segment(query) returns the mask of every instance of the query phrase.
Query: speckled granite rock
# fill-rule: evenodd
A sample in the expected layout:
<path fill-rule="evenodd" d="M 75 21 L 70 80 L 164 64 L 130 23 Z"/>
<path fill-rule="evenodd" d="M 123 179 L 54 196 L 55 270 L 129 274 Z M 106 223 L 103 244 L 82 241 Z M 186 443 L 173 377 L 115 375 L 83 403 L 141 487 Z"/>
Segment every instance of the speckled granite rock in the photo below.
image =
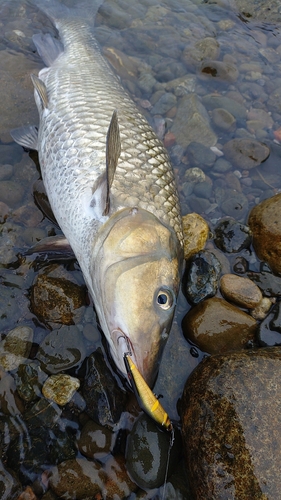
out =
<path fill-rule="evenodd" d="M 281 386 L 279 382 L 281 375 L 281 347 L 276 347 L 209 357 L 204 360 L 188 379 L 183 394 L 181 415 L 187 473 L 195 500 L 239 500 L 275 500 L 280 497 L 281 437 L 280 433 L 281 419 Z"/>

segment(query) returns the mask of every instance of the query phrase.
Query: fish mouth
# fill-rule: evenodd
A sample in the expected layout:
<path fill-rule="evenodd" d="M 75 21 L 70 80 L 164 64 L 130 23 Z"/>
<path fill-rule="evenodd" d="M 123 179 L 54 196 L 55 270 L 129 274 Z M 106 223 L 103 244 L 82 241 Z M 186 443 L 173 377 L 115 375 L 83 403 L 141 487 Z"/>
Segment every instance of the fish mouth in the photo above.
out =
<path fill-rule="evenodd" d="M 115 348 L 115 352 L 112 352 L 116 364 L 125 377 L 129 380 L 127 372 L 125 368 L 124 357 L 127 353 L 130 356 L 133 362 L 146 380 L 150 380 L 150 373 L 144 373 L 146 364 L 146 358 L 138 360 L 138 356 L 139 357 L 135 351 L 134 346 L 129 336 L 125 333 L 124 333 L 119 327 L 111 331 L 111 337 L 113 341 Z M 139 365 L 141 361 L 142 366 Z"/>

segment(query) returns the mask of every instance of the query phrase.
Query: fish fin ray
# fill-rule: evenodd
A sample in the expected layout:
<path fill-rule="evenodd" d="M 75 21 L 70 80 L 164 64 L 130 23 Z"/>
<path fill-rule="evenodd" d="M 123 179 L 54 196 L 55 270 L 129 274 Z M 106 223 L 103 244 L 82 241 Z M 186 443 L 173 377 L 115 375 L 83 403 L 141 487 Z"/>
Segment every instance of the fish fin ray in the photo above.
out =
<path fill-rule="evenodd" d="M 106 205 L 107 193 L 107 180 L 106 171 L 100 175 L 94 184 L 92 191 L 93 192 L 90 204 L 91 209 L 96 220 L 100 220 L 104 214 L 105 209 Z"/>
<path fill-rule="evenodd" d="M 37 7 L 43 12 L 52 20 L 56 23 L 57 20 L 64 19 L 71 17 L 88 19 L 91 18 L 95 18 L 97 12 L 100 6 L 103 4 L 104 0 L 84 0 L 80 1 L 78 6 L 72 7 L 67 7 L 63 2 L 61 3 L 57 0 L 40 0 L 40 5 L 38 0 L 30 0 L 31 4 Z"/>
<path fill-rule="evenodd" d="M 38 53 L 41 58 L 47 67 L 51 66 L 57 58 L 64 50 L 63 45 L 58 39 L 54 38 L 51 34 L 47 33 L 47 34 L 38 33 L 38 34 L 33 35 L 32 39 L 36 47 Z"/>
<path fill-rule="evenodd" d="M 35 126 L 24 126 L 12 130 L 11 129 L 10 134 L 14 141 L 20 145 L 28 149 L 37 150 L 38 150 L 38 128 Z"/>
<path fill-rule="evenodd" d="M 114 110 L 108 130 L 107 134 L 106 143 L 106 185 L 107 189 L 106 198 L 106 202 L 104 210 L 103 215 L 108 215 L 110 207 L 110 189 L 113 182 L 116 169 L 120 155 L 121 151 L 121 143 L 117 112 L 118 111 Z"/>
<path fill-rule="evenodd" d="M 31 75 L 32 83 L 33 83 L 35 90 L 39 98 L 41 103 L 42 109 L 44 109 L 48 108 L 48 100 L 47 89 L 45 83 L 39 78 L 36 75 L 32 74 Z"/>
<path fill-rule="evenodd" d="M 64 235 L 57 235 L 53 236 L 44 238 L 31 247 L 25 253 L 25 255 L 31 255 L 36 253 L 42 255 L 42 254 L 48 257 L 48 258 L 57 259 L 61 257 L 65 259 L 74 259 L 75 257 L 74 253 L 68 241 Z"/>

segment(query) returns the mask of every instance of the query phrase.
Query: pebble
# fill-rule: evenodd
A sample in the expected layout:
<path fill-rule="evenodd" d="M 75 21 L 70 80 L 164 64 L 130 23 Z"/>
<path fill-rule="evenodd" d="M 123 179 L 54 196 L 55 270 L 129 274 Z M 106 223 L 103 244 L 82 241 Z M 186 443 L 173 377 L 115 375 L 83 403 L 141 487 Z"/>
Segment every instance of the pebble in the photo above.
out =
<path fill-rule="evenodd" d="M 0 181 L 0 196 L 1 202 L 6 203 L 9 207 L 13 208 L 19 205 L 22 201 L 24 196 L 25 190 L 24 186 L 15 181 L 11 180 L 4 180 Z"/>
<path fill-rule="evenodd" d="M 208 238 L 209 232 L 209 227 L 206 221 L 199 215 L 195 213 L 190 213 L 182 217 L 184 240 L 184 257 L 186 261 L 193 255 L 201 251 L 204 247 Z"/>
<path fill-rule="evenodd" d="M 247 108 L 240 101 L 240 103 L 230 97 L 225 96 L 221 96 L 214 94 L 208 94 L 202 97 L 202 102 L 208 110 L 213 110 L 217 108 L 223 109 L 229 112 L 238 122 L 242 122 L 246 119 L 247 113 Z"/>
<path fill-rule="evenodd" d="M 102 459 L 110 453 L 112 441 L 113 441 L 113 434 L 107 427 L 101 426 L 92 420 L 88 420 L 82 429 L 79 437 L 77 441 L 77 445 L 80 453 L 90 459 Z"/>
<path fill-rule="evenodd" d="M 270 150 L 268 146 L 253 139 L 236 138 L 229 141 L 225 143 L 223 147 L 223 151 L 227 160 L 231 162 L 235 168 L 244 169 L 251 169 L 259 165 L 267 159 L 270 153 Z"/>
<path fill-rule="evenodd" d="M 25 402 L 29 402 L 33 401 L 37 399 L 41 396 L 42 385 L 47 376 L 41 369 L 39 365 L 35 362 L 30 361 L 25 364 L 20 364 L 17 371 L 15 375 L 15 380 L 18 394 Z"/>
<path fill-rule="evenodd" d="M 208 60 L 209 61 L 203 62 L 198 73 L 198 77 L 201 79 L 206 80 L 214 78 L 219 82 L 224 82 L 233 83 L 238 79 L 239 73 L 238 69 L 234 65 L 220 61 Z"/>
<path fill-rule="evenodd" d="M 187 182 L 198 183 L 205 181 L 206 176 L 202 169 L 201 169 L 197 167 L 193 167 L 186 170 L 184 177 L 184 178 Z"/>
<path fill-rule="evenodd" d="M 44 370 L 48 373 L 55 374 L 64 370 L 67 370 L 82 363 L 85 357 L 85 348 L 83 335 L 76 326 L 72 325 L 73 326 L 64 326 L 57 330 L 54 330 L 49 333 L 41 343 L 37 354 L 37 358 L 41 363 Z"/>
<path fill-rule="evenodd" d="M 235 128 L 236 124 L 236 120 L 233 115 L 226 110 L 222 108 L 215 108 L 212 112 L 212 120 L 215 126 L 222 130 L 228 131 L 236 129 Z"/>
<path fill-rule="evenodd" d="M 266 316 L 268 313 L 273 303 L 273 300 L 266 297 L 263 297 L 261 302 L 260 303 L 260 304 L 250 311 L 251 315 L 257 320 L 263 320 Z"/>
<path fill-rule="evenodd" d="M 281 221 L 280 217 L 281 203 L 281 194 L 278 194 L 268 199 L 263 201 L 252 209 L 249 215 L 248 223 L 253 235 L 253 242 L 254 248 L 259 258 L 267 263 L 275 274 L 281 274 L 281 249 L 280 245 L 281 241 Z"/>
<path fill-rule="evenodd" d="M 244 249 L 249 247 L 251 243 L 252 239 L 252 235 L 250 230 L 248 226 L 242 224 L 232 219 L 225 219 L 218 223 L 214 230 L 215 235 L 214 237 L 214 241 L 217 247 L 221 250 L 225 252 L 232 253 L 237 253 Z"/>
<path fill-rule="evenodd" d="M 142 414 L 135 423 L 129 436 L 128 435 L 126 454 L 126 465 L 129 473 L 135 483 L 142 488 L 155 488 L 161 486 L 164 482 L 166 470 L 167 460 L 170 442 L 170 433 L 160 432 L 154 422 L 147 416 Z M 168 477 L 176 468 L 178 464 L 180 455 L 179 437 L 176 432 L 176 438 L 171 451 L 168 473 Z"/>
<path fill-rule="evenodd" d="M 13 165 L 7 164 L 1 164 L 0 167 L 0 181 L 7 180 L 8 180 L 12 177 L 14 172 L 14 168 Z"/>
<path fill-rule="evenodd" d="M 152 116 L 153 115 L 165 115 L 172 107 L 176 105 L 177 101 L 177 100 L 176 96 L 172 93 L 167 92 L 162 95 L 161 96 L 159 100 L 155 103 L 151 111 Z"/>
<path fill-rule="evenodd" d="M 264 295 L 268 297 L 281 297 L 281 278 L 272 274 L 272 273 L 264 271 L 259 273 L 250 271 L 247 274 L 249 278 L 255 282 L 263 292 Z"/>
<path fill-rule="evenodd" d="M 210 169 L 214 164 L 216 160 L 216 154 L 208 147 L 200 143 L 196 142 L 191 142 L 187 148 L 186 153 L 190 163 L 195 167 L 199 167 L 201 169 Z"/>
<path fill-rule="evenodd" d="M 253 341 L 257 326 L 256 321 L 252 317 L 226 301 L 217 297 L 213 297 L 199 303 L 190 310 L 185 316 L 182 323 L 183 333 L 186 339 L 197 346 L 204 352 L 211 354 L 215 354 L 243 349 L 247 347 L 248 343 Z"/>
<path fill-rule="evenodd" d="M 239 306 L 244 308 L 253 309 L 259 306 L 261 302 L 262 298 L 262 294 L 258 286 L 252 281 L 248 278 L 241 277 L 234 274 L 226 274 L 221 277 L 220 283 L 220 289 L 222 294 L 228 301 L 233 302 Z"/>
<path fill-rule="evenodd" d="M 280 490 L 279 472 L 281 465 L 281 442 L 280 438 L 281 414 L 281 391 L 279 382 L 281 375 L 281 347 L 274 347 L 240 352 L 217 356 L 211 356 L 203 360 L 187 381 L 184 390 L 181 403 L 181 415 L 187 478 L 191 488 L 191 497 L 197 500 L 216 498 L 225 499 L 241 499 L 254 500 L 265 498 L 273 500 L 279 498 Z"/>
<path fill-rule="evenodd" d="M 42 388 L 42 392 L 45 398 L 53 401 L 59 405 L 62 406 L 66 405 L 72 398 L 75 392 L 79 389 L 80 385 L 80 381 L 78 379 L 66 374 L 56 374 L 58 375 L 53 375 L 47 378 Z"/>
<path fill-rule="evenodd" d="M 219 261 L 215 255 L 211 251 L 202 250 L 202 251 L 192 256 L 188 264 L 183 281 L 183 292 L 190 303 L 197 304 L 205 299 L 212 297 L 217 293 L 219 277 L 221 270 L 221 266 Z"/>
<path fill-rule="evenodd" d="M 6 335 L 5 339 L 0 342 L 0 365 L 4 370 L 9 371 L 18 368 L 21 363 L 25 362 L 29 355 L 31 349 L 33 338 L 33 331 L 30 327 L 24 326 L 18 326 L 12 330 Z"/>
<path fill-rule="evenodd" d="M 257 334 L 259 344 L 263 347 L 277 346 L 281 346 L 281 342 L 280 313 L 280 307 L 279 303 L 274 305 L 271 311 L 263 320 L 259 325 L 258 330 L 258 336 Z"/>

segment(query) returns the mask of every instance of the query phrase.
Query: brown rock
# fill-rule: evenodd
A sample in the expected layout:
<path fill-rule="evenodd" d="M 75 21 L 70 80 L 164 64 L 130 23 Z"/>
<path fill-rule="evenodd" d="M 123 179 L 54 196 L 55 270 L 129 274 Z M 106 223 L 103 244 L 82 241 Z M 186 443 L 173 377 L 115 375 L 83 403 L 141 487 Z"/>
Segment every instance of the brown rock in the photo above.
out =
<path fill-rule="evenodd" d="M 89 420 L 83 427 L 80 436 L 77 441 L 77 445 L 80 452 L 85 456 L 89 458 L 100 458 L 105 456 L 110 453 L 111 444 L 113 436 L 113 433 L 107 427 L 101 426 L 92 420 Z"/>
<path fill-rule="evenodd" d="M 232 163 L 234 167 L 241 169 L 250 169 L 259 165 L 266 160 L 270 153 L 268 146 L 264 144 L 253 139 L 247 139 L 237 138 L 229 141 L 224 145 L 223 149 L 226 159 Z"/>
<path fill-rule="evenodd" d="M 245 348 L 248 342 L 253 340 L 257 325 L 256 321 L 249 315 L 222 299 L 214 297 L 202 302 L 192 308 L 185 316 L 182 324 L 184 336 L 190 341 L 195 344 L 203 351 L 212 354 L 216 354 Z"/>
<path fill-rule="evenodd" d="M 101 491 L 103 487 L 103 479 L 100 473 L 101 471 L 101 467 L 98 463 L 79 458 L 61 462 L 58 466 L 51 469 L 51 473 L 49 481 L 50 488 L 55 492 L 58 497 L 67 498 L 71 500 L 81 500 L 88 497 L 93 497 Z"/>
<path fill-rule="evenodd" d="M 207 222 L 199 215 L 195 213 L 191 213 L 182 217 L 183 228 L 184 238 L 184 257 L 186 260 L 203 249 L 205 245 L 208 238 L 209 232 L 209 228 Z"/>
<path fill-rule="evenodd" d="M 249 309 L 253 309 L 259 305 L 262 300 L 262 294 L 259 288 L 253 281 L 248 278 L 241 277 L 234 274 L 226 274 L 221 277 L 220 283 L 220 288 L 223 295 L 229 301 L 233 302 L 239 306 L 244 307 Z"/>
<path fill-rule="evenodd" d="M 252 231 L 253 237 L 253 244 L 256 252 L 259 258 L 267 262 L 272 270 L 274 274 L 281 274 L 281 219 L 280 215 L 281 211 L 281 193 L 263 201 L 252 209 L 249 216 L 248 223 Z"/>
<path fill-rule="evenodd" d="M 186 471 L 193 495 L 194 500 L 276 500 L 280 497 L 281 439 L 280 431 L 281 421 L 281 386 L 279 382 L 281 375 L 281 347 L 246 351 L 225 356 L 221 355 L 208 357 L 200 364 L 187 381 L 181 403 L 182 429 L 186 462 Z"/>

